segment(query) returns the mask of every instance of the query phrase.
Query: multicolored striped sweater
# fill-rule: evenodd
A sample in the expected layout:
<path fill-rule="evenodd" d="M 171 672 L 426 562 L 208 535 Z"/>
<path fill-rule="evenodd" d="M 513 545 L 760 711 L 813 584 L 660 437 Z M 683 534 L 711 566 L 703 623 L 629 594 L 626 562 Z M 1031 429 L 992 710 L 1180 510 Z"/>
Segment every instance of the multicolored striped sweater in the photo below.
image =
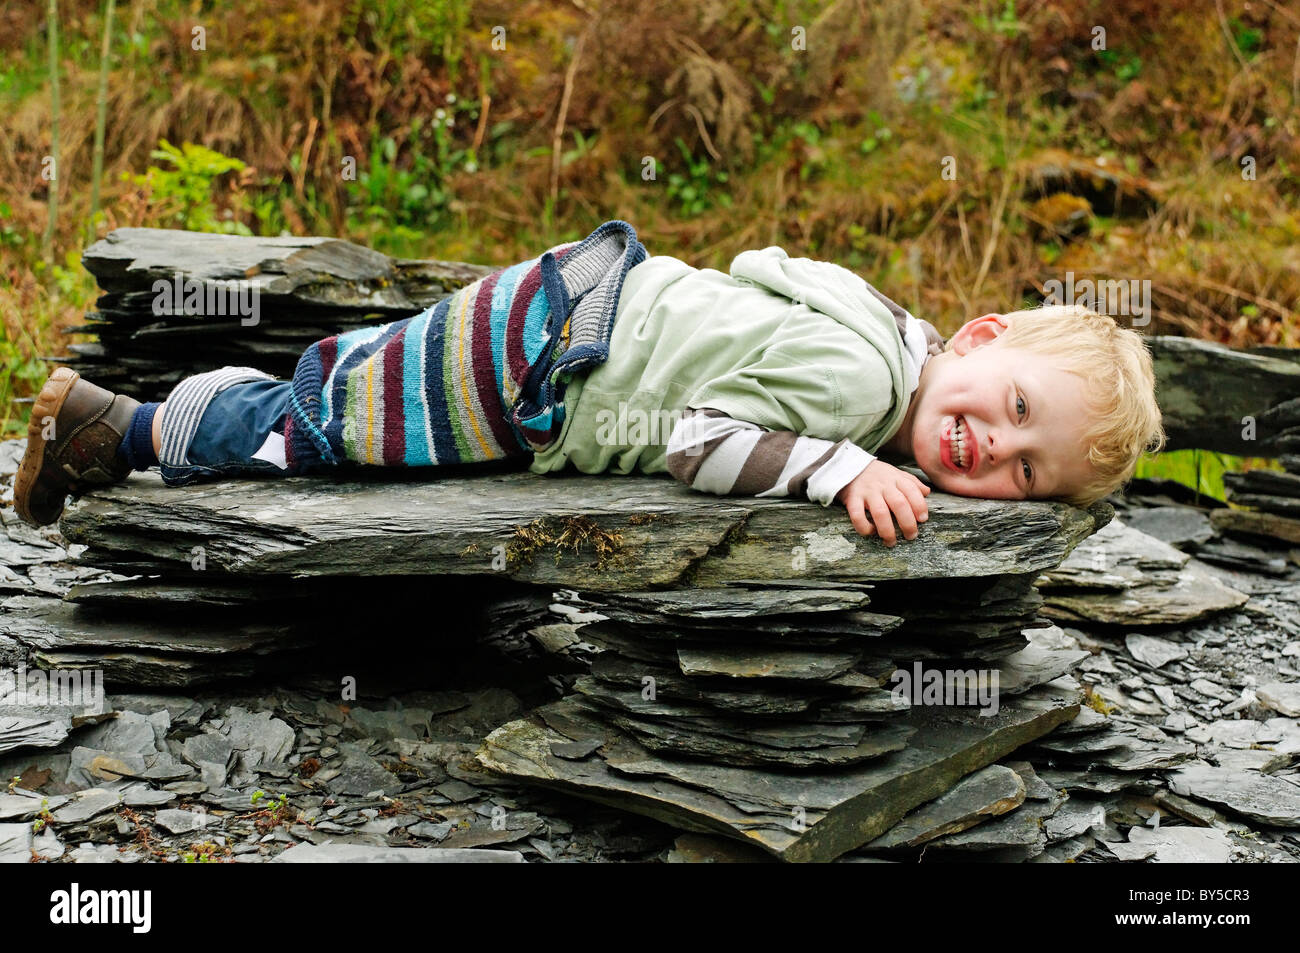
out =
<path fill-rule="evenodd" d="M 564 418 L 563 385 L 573 375 L 605 361 L 623 279 L 647 254 L 629 223 L 611 219 L 580 242 L 557 245 L 535 258 L 487 275 L 414 317 L 328 337 L 310 346 L 299 359 L 293 379 L 285 437 L 289 473 L 302 473 L 345 462 L 392 466 L 421 466 L 498 460 L 544 450 L 558 438 Z"/>

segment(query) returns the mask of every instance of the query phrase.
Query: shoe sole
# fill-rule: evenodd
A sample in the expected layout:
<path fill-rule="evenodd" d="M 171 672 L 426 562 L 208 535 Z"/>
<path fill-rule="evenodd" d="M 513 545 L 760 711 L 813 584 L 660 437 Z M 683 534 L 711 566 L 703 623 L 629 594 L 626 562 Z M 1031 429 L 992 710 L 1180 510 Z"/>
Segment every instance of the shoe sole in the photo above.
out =
<path fill-rule="evenodd" d="M 19 517 L 29 524 L 37 527 L 56 523 L 64 510 L 61 502 L 53 518 L 42 521 L 31 511 L 31 497 L 43 467 L 46 441 L 43 436 L 43 421 L 50 419 L 56 420 L 72 388 L 80 378 L 79 373 L 62 366 L 56 369 L 46 381 L 34 402 L 28 428 L 28 441 L 25 453 L 16 475 L 14 487 L 14 506 Z"/>

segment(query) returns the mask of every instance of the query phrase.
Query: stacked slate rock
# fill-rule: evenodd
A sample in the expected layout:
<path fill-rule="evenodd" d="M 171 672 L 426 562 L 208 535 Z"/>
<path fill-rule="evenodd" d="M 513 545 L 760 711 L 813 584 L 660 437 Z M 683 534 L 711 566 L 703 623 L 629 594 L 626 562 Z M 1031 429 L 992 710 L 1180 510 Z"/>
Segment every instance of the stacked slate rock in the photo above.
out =
<path fill-rule="evenodd" d="M 895 666 L 870 645 L 903 620 L 862 610 L 868 599 L 864 589 L 746 590 L 630 595 L 603 599 L 600 610 L 610 618 L 582 628 L 583 639 L 600 647 L 589 675 L 574 684 L 584 701 L 651 751 L 668 755 L 685 754 L 723 764 L 780 767 L 804 767 L 855 764 L 904 747 L 913 730 L 889 723 L 889 716 L 910 707 L 907 699 L 895 698 L 884 685 Z"/>
<path fill-rule="evenodd" d="M 183 602 L 216 624 L 283 626 L 283 646 L 345 641 L 373 628 L 376 604 L 398 617 L 429 618 L 430 630 L 399 639 L 404 669 L 418 677 L 415 647 L 455 659 L 446 637 L 470 624 L 445 626 L 447 607 L 488 608 L 487 632 L 526 628 L 542 646 L 583 646 L 590 659 L 561 690 L 566 694 L 492 731 L 478 757 L 485 774 L 552 787 L 694 830 L 724 834 L 787 860 L 829 860 L 861 845 L 960 780 L 1074 716 L 1082 692 L 1065 674 L 1087 653 L 1027 645 L 1042 602 L 1032 583 L 1111 517 L 1108 505 L 1084 511 L 1061 503 L 988 501 L 934 494 L 922 535 L 896 549 L 857 535 L 846 519 L 801 502 L 701 495 L 668 478 L 500 474 L 430 481 L 313 480 L 231 481 L 171 490 L 147 473 L 70 505 L 60 525 L 67 539 L 86 548 L 82 560 L 134 577 L 87 589 L 68 621 L 76 624 L 91 608 L 126 619 L 144 603 Z M 586 625 L 556 623 L 549 610 L 557 587 L 574 590 Z M 131 644 L 127 681 L 143 681 L 145 662 L 172 649 L 173 639 L 157 638 L 158 652 Z M 175 681 L 154 663 L 158 685 L 199 677 L 198 667 L 171 666 Z M 12 636 L 36 644 L 20 624 Z M 197 637 L 173 645 L 192 653 Z M 997 674 L 997 706 L 987 704 Z"/>
<path fill-rule="evenodd" d="M 1228 586 L 1186 552 L 1128 525 L 1123 514 L 1081 544 L 1062 563 L 1039 578 L 1038 585 L 1046 601 L 1043 614 L 1062 623 L 1090 623 L 1144 627 L 1186 623 L 1239 607 L 1247 601 L 1247 595 Z"/>
<path fill-rule="evenodd" d="M 1248 509 L 1226 509 L 1211 514 L 1212 525 L 1227 532 L 1256 537 L 1262 536 L 1300 547 L 1300 453 L 1290 452 L 1278 457 L 1282 470 L 1260 469 L 1224 474 L 1225 494 L 1229 502 Z M 1290 451 L 1300 450 L 1300 424 L 1279 438 Z M 1300 407 L 1300 398 L 1293 402 Z"/>
<path fill-rule="evenodd" d="M 997 503 L 931 496 L 932 514 L 920 538 L 892 552 L 800 502 L 710 498 L 663 479 L 582 480 L 511 475 L 415 484 L 248 480 L 170 492 L 145 475 L 72 505 L 60 534 L 8 525 L 9 596 L 0 600 L 0 659 L 18 650 L 33 664 L 103 668 L 107 686 L 194 686 L 233 675 L 241 686 L 279 673 L 299 692 L 337 696 L 337 671 L 362 672 L 364 685 L 417 694 L 384 721 L 400 732 L 417 711 L 452 702 L 426 690 L 433 672 L 449 686 L 477 685 L 464 666 L 482 650 L 480 670 L 505 675 L 498 644 L 528 663 L 517 675 L 518 704 L 486 704 L 458 743 L 438 796 L 465 799 L 469 787 L 539 800 L 567 793 L 684 829 L 666 859 L 1020 860 L 1217 859 L 1245 856 L 1241 832 L 1272 829 L 1275 857 L 1300 818 L 1291 770 L 1300 700 L 1284 679 L 1300 651 L 1289 582 L 1254 580 L 1250 606 L 1221 587 L 1164 628 L 1137 633 L 1148 599 L 1166 616 L 1178 607 L 1158 591 L 1205 567 L 1128 526 L 1131 521 L 1200 552 L 1207 527 L 1163 501 L 1095 530 L 1105 516 L 1054 505 Z M 318 742 L 321 785 L 363 794 L 409 781 L 413 754 L 438 762 L 446 745 L 413 742 L 390 753 L 396 782 L 357 745 Z M 913 664 L 999 674 L 998 711 L 893 697 L 890 675 Z M 25 710 L 0 726 L 0 749 L 68 750 L 74 767 L 95 760 L 73 750 L 92 723 Z M 410 825 L 446 848 L 519 842 L 554 860 L 531 811 L 511 812 L 506 831 Z M 374 630 L 373 605 L 400 619 L 439 614 L 421 629 L 394 630 L 381 651 L 358 651 L 356 633 Z M 120 793 L 128 807 L 195 784 L 156 775 L 166 791 L 98 792 L 70 808 L 109 816 Z M 556 528 L 583 529 L 614 546 L 608 565 L 592 550 L 540 545 Z M 289 829 L 290 840 L 374 838 L 400 851 L 390 834 L 357 831 L 341 826 Z M 519 499 L 541 495 L 561 522 L 521 525 Z M 245 811 L 249 794 L 222 788 L 202 796 L 212 806 Z M 1089 631 L 1033 623 L 1061 604 Z M 809 572 L 790 577 L 789 539 L 808 544 Z M 106 742 L 99 746 L 140 775 L 171 768 L 138 764 Z M 82 840 L 78 821 L 62 812 L 58 832 Z M 108 564 L 148 572 L 131 580 L 103 573 Z M 6 776 L 39 774 L 25 754 Z M 456 607 L 487 608 L 483 619 L 450 617 Z M 0 471 L 17 463 L 13 448 L 0 445 Z M 361 739 L 390 730 L 367 716 Z M 34 847 L 28 818 L 14 852 Z M 629 584 L 640 576 L 659 580 L 656 591 Z M 344 581 L 357 612 L 335 598 Z M 498 542 L 513 556 L 495 567 Z M 1027 585 L 1042 578 L 1046 603 Z"/>
<path fill-rule="evenodd" d="M 822 587 L 740 585 L 716 590 L 569 594 L 564 603 L 577 611 L 567 639 L 551 624 L 533 630 L 544 648 L 564 651 L 581 645 L 591 669 L 573 682 L 573 693 L 489 734 L 479 759 L 490 769 L 649 815 L 692 830 L 727 834 L 785 860 L 828 861 L 885 832 L 909 811 L 948 789 L 965 775 L 1076 716 L 1082 693 L 1067 673 L 1089 653 L 1031 645 L 1025 634 L 1041 626 L 1031 580 L 1023 576 Z M 521 618 L 513 601 L 492 628 Z M 926 671 L 947 673 L 930 683 L 934 693 L 923 692 Z M 965 697 L 934 694 L 961 683 Z M 892 605 L 906 616 L 874 611 L 879 603 Z"/>

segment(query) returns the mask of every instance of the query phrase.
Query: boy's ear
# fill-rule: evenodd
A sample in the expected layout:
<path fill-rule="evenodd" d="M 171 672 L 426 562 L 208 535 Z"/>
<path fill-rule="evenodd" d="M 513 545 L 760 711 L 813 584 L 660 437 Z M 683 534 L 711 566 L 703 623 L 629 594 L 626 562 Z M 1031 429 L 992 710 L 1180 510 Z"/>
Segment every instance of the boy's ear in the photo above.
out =
<path fill-rule="evenodd" d="M 1005 315 L 998 313 L 990 313 L 968 321 L 954 334 L 949 343 L 949 349 L 963 355 L 978 347 L 993 341 L 1006 330 L 1008 323 Z"/>

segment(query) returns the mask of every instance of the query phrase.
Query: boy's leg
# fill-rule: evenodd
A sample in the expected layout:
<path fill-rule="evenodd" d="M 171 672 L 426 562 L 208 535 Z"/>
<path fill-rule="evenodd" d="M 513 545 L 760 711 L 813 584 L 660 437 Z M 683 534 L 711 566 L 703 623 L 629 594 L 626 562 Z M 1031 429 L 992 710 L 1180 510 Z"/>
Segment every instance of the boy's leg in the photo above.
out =
<path fill-rule="evenodd" d="M 68 368 L 59 368 L 49 377 L 35 401 L 29 427 L 27 448 L 14 482 L 15 509 L 22 520 L 38 526 L 57 522 L 68 496 L 121 481 L 132 471 L 161 465 L 164 482 L 174 486 L 227 475 L 284 473 L 283 435 L 289 383 L 249 368 L 227 368 L 185 379 L 171 393 L 164 405 L 139 402 L 96 386 Z"/>
<path fill-rule="evenodd" d="M 225 367 L 182 379 L 169 393 L 158 429 L 160 438 L 156 462 L 161 469 L 164 482 L 170 485 L 180 485 L 191 482 L 201 474 L 191 469 L 195 462 L 189 459 L 189 450 L 201 427 L 210 428 L 219 420 L 218 413 L 204 420 L 210 406 L 225 391 L 234 386 L 255 380 L 272 381 L 270 375 L 252 368 L 242 367 Z M 144 468 L 138 462 L 134 468 Z"/>
<path fill-rule="evenodd" d="M 285 459 L 284 426 L 291 386 L 291 381 L 263 378 L 244 381 L 226 386 L 213 396 L 202 411 L 186 447 L 177 442 L 169 416 L 175 406 L 170 398 L 159 411 L 162 420 L 153 427 L 158 435 L 159 456 L 164 482 L 173 487 L 197 481 L 247 475 L 286 475 L 289 471 Z"/>
<path fill-rule="evenodd" d="M 151 442 L 154 456 L 156 457 L 161 447 L 161 424 L 166 404 L 164 400 L 159 406 L 151 423 Z"/>

